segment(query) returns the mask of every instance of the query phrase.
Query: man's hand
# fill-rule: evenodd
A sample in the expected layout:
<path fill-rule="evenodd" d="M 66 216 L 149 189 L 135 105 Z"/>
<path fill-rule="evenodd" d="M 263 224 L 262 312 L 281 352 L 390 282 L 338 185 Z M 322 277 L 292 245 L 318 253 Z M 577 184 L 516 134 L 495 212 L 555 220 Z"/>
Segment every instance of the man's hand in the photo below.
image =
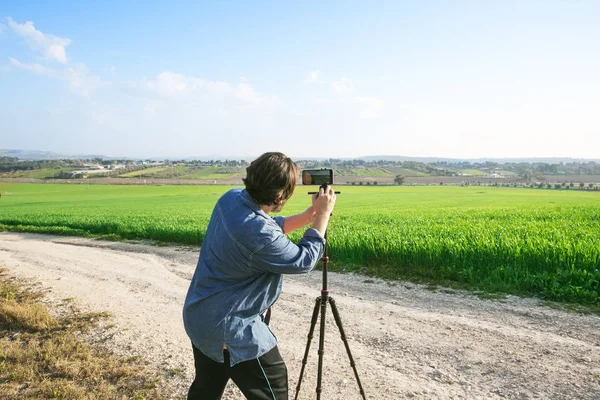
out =
<path fill-rule="evenodd" d="M 312 199 L 313 209 L 315 213 L 313 220 L 312 227 L 317 230 L 323 235 L 325 235 L 328 222 L 335 205 L 336 199 L 335 191 L 331 186 L 327 186 L 325 189 L 321 187 L 318 194 L 314 194 Z"/>

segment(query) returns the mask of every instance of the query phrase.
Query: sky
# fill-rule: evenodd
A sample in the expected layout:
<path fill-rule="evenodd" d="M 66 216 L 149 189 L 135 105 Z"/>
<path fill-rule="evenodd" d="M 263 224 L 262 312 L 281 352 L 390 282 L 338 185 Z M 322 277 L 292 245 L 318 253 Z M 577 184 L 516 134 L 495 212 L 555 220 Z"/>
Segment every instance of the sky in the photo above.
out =
<path fill-rule="evenodd" d="M 480 158 L 557 157 L 600 158 L 600 2 L 595 0 L 385 1 L 105 1 L 101 2 L 2 0 L 0 4 L 0 148 L 52 151 L 64 154 L 99 154 L 115 157 L 257 156 L 267 151 L 281 151 L 292 157 L 350 158 L 373 155 L 424 157 Z"/>

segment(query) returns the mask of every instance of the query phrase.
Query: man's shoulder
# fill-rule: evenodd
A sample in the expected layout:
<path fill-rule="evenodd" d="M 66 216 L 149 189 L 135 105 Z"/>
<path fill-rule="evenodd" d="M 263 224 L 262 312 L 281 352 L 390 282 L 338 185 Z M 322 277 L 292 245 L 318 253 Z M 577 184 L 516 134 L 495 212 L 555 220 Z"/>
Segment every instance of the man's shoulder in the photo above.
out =
<path fill-rule="evenodd" d="M 222 196 L 219 202 L 222 216 L 231 235 L 241 244 L 250 251 L 255 251 L 267 245 L 276 239 L 279 235 L 283 234 L 280 227 L 274 219 L 259 209 L 255 209 L 244 201 L 242 197 L 243 189 L 232 189 Z"/>
<path fill-rule="evenodd" d="M 223 201 L 229 201 L 241 198 L 241 194 L 244 189 L 240 188 L 233 188 L 224 193 L 219 200 L 220 202 Z"/>
<path fill-rule="evenodd" d="M 236 188 L 229 190 L 220 197 L 217 202 L 217 206 L 223 210 L 229 210 L 240 206 L 243 204 L 242 197 L 242 193 L 243 189 Z"/>

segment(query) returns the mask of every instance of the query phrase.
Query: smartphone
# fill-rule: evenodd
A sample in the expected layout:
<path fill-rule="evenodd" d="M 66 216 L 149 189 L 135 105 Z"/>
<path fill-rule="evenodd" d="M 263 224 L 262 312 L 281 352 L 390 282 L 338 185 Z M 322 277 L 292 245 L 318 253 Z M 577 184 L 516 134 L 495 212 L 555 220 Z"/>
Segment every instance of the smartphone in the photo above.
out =
<path fill-rule="evenodd" d="M 316 170 L 302 170 L 302 185 L 331 185 L 334 183 L 333 174 L 333 169 L 320 169 Z"/>

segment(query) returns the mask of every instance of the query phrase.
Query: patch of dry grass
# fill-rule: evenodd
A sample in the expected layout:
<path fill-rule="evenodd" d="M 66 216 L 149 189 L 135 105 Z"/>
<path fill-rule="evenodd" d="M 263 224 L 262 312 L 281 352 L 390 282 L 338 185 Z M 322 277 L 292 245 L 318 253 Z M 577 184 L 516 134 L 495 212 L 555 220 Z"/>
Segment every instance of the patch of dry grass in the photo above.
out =
<path fill-rule="evenodd" d="M 53 317 L 40 301 L 41 294 L 24 288 L 0 269 L 0 399 L 162 399 L 167 397 L 160 389 L 160 377 L 146 370 L 135 357 L 125 359 L 115 356 L 105 349 L 91 346 L 80 338 L 80 334 L 91 328 L 100 320 L 109 316 L 105 313 L 81 313 L 71 308 L 64 316 Z"/>

